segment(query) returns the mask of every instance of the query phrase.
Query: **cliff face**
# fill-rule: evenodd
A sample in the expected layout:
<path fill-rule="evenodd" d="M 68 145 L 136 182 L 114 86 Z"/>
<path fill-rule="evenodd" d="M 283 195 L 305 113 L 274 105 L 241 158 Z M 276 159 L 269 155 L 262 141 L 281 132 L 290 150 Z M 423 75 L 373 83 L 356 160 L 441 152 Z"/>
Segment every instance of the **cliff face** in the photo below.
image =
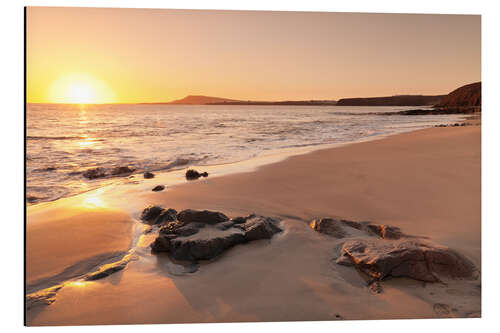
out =
<path fill-rule="evenodd" d="M 453 91 L 444 97 L 436 106 L 445 108 L 450 107 L 481 107 L 481 82 L 478 82 L 470 84 L 461 87 Z"/>
<path fill-rule="evenodd" d="M 433 105 L 440 102 L 444 95 L 429 96 L 421 95 L 401 95 L 397 96 L 381 97 L 359 98 L 348 98 L 340 99 L 337 103 L 337 105 L 352 106 L 418 106 Z"/>

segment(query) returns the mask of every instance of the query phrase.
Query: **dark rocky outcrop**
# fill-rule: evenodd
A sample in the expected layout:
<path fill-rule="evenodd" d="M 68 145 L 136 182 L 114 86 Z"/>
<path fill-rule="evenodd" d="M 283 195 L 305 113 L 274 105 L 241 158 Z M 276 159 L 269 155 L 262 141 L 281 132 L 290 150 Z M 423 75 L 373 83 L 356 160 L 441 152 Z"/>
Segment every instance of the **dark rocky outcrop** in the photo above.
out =
<path fill-rule="evenodd" d="M 368 282 L 371 291 L 378 294 L 383 290 L 380 281 L 388 277 L 405 277 L 427 282 L 440 282 L 440 277 L 461 278 L 477 278 L 477 271 L 472 262 L 462 255 L 449 248 L 434 244 L 421 238 L 404 234 L 398 227 L 368 222 L 359 222 L 344 220 L 338 220 L 330 218 L 322 218 L 311 221 L 310 225 L 312 229 L 338 239 L 340 252 L 336 260 L 337 264 L 355 267 L 369 277 Z"/>
<path fill-rule="evenodd" d="M 201 173 L 193 169 L 188 169 L 190 170 L 187 170 L 185 175 L 186 179 L 190 180 L 194 180 L 199 178 L 202 177 L 208 177 L 208 173 L 207 172 L 203 172 Z"/>
<path fill-rule="evenodd" d="M 83 172 L 83 176 L 88 179 L 92 180 L 93 179 L 102 178 L 107 176 L 106 170 L 104 168 L 98 167 L 96 168 L 89 169 Z"/>
<path fill-rule="evenodd" d="M 378 97 L 356 98 L 344 98 L 337 101 L 337 105 L 344 106 L 416 106 L 433 105 L 438 103 L 445 95 L 435 95 L 431 96 L 419 95 L 395 95 L 397 96 Z"/>
<path fill-rule="evenodd" d="M 162 191 L 166 188 L 165 187 L 164 185 L 158 185 L 156 186 L 151 190 L 155 192 Z"/>
<path fill-rule="evenodd" d="M 344 243 L 341 250 L 341 255 L 337 260 L 337 264 L 349 265 L 353 265 L 368 275 L 377 280 L 381 280 L 389 276 L 394 277 L 406 277 L 421 281 L 432 282 L 440 281 L 439 275 L 455 278 L 473 278 L 476 270 L 473 264 L 463 256 L 448 248 L 419 240 L 407 240 L 400 242 L 389 242 L 365 240 L 352 240 Z"/>
<path fill-rule="evenodd" d="M 143 177 L 146 179 L 151 179 L 155 177 L 155 175 L 153 173 L 149 172 L 144 172 Z"/>
<path fill-rule="evenodd" d="M 151 245 L 153 252 L 168 252 L 171 257 L 176 260 L 181 260 L 194 261 L 211 259 L 219 255 L 228 249 L 238 244 L 260 239 L 270 239 L 275 234 L 282 231 L 278 225 L 278 221 L 272 218 L 254 215 L 250 215 L 247 217 L 240 217 L 230 220 L 224 213 L 209 211 L 198 211 L 189 209 L 180 212 L 177 216 L 177 220 L 169 223 L 162 227 L 159 231 L 159 235 Z"/>

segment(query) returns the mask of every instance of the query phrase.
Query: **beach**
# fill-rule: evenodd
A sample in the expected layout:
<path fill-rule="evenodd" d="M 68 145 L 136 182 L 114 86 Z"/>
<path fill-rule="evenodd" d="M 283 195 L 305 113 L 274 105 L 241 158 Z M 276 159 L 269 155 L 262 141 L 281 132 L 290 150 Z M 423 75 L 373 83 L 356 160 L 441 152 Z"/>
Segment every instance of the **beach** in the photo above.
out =
<path fill-rule="evenodd" d="M 218 165 L 209 167 L 209 177 L 169 186 L 172 175 L 158 173 L 154 179 L 143 180 L 140 174 L 122 184 L 107 186 L 77 195 L 28 207 L 27 228 L 27 282 L 29 294 L 60 285 L 48 304 L 34 304 L 27 312 L 27 325 L 129 324 L 258 321 L 337 320 L 458 317 L 479 317 L 481 312 L 481 279 L 451 279 L 441 283 L 427 283 L 406 278 L 395 278 L 383 282 L 383 293 L 370 293 L 363 278 L 355 269 L 336 264 L 334 252 L 340 241 L 312 230 L 308 223 L 315 218 L 330 217 L 355 221 L 368 221 L 398 227 L 407 234 L 426 238 L 463 254 L 481 271 L 481 125 L 473 121 L 469 126 L 430 128 L 389 136 L 381 139 L 314 151 L 290 157 L 246 171 L 217 175 Z M 213 260 L 201 262 L 196 272 L 188 272 L 173 264 L 165 253 L 152 254 L 150 246 L 157 234 L 137 220 L 141 211 L 150 204 L 181 210 L 190 208 L 220 211 L 231 217 L 254 213 L 279 219 L 283 231 L 272 238 L 235 246 Z M 129 259 L 125 268 L 104 278 L 92 281 L 81 280 L 84 275 L 127 255 Z M 166 190 L 152 193 L 151 188 L 159 184 L 166 184 Z"/>

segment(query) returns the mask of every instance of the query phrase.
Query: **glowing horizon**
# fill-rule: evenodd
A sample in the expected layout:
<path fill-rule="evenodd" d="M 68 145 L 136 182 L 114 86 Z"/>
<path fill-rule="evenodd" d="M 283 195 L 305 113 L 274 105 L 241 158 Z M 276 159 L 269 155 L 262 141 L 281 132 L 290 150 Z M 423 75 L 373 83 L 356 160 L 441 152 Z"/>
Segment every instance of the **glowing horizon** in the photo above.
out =
<path fill-rule="evenodd" d="M 108 103 L 152 103 L 172 101 L 190 95 L 201 95 L 243 100 L 337 100 L 341 98 L 414 94 L 435 95 L 446 94 L 462 85 L 481 80 L 481 17 L 475 15 L 373 14 L 309 12 L 223 11 L 197 10 L 84 8 L 58 7 L 27 7 L 27 103 L 103 104 Z"/>

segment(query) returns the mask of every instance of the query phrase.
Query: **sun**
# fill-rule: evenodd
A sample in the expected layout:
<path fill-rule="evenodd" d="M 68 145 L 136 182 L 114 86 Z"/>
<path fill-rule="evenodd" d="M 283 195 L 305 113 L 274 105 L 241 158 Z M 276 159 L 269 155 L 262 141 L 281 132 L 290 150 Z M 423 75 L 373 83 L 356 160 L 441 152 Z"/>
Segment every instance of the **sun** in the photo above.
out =
<path fill-rule="evenodd" d="M 88 104 L 111 103 L 115 102 L 114 94 L 110 87 L 103 81 L 95 78 L 87 74 L 77 73 L 73 73 L 61 77 L 54 81 L 50 89 L 50 98 L 51 102 L 58 103 L 83 104 Z"/>
<path fill-rule="evenodd" d="M 96 98 L 95 93 L 92 86 L 82 83 L 75 83 L 69 85 L 67 90 L 66 95 L 69 100 L 74 103 L 83 104 L 95 103 Z"/>

